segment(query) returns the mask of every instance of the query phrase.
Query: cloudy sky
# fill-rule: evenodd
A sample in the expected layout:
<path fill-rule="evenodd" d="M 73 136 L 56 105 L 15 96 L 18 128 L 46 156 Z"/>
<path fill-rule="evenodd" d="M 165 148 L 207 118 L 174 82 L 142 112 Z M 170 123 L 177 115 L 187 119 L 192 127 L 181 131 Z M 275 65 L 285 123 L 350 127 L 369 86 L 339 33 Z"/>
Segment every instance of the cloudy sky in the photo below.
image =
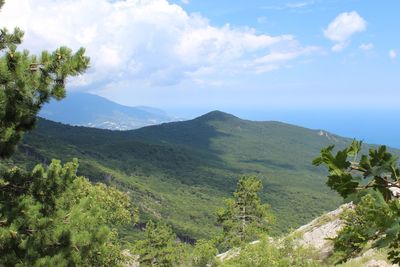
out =
<path fill-rule="evenodd" d="M 66 45 L 74 49 L 83 46 L 91 58 L 91 67 L 87 74 L 69 82 L 69 90 L 78 90 L 92 92 L 126 105 L 146 105 L 161 108 L 183 117 L 190 117 L 216 108 L 252 118 L 269 119 L 273 113 L 280 114 L 293 112 L 285 117 L 275 117 L 289 121 L 299 111 L 309 112 L 309 116 L 316 115 L 315 111 L 328 110 L 348 113 L 352 110 L 381 110 L 395 109 L 400 99 L 400 49 L 399 18 L 400 0 L 249 0 L 245 1 L 219 0 L 35 0 L 8 0 L 0 14 L 0 25 L 11 28 L 17 26 L 26 32 L 24 47 L 36 53 L 44 48 L 52 50 L 61 45 Z M 311 125 L 304 122 L 306 126 L 318 127 L 317 122 Z"/>

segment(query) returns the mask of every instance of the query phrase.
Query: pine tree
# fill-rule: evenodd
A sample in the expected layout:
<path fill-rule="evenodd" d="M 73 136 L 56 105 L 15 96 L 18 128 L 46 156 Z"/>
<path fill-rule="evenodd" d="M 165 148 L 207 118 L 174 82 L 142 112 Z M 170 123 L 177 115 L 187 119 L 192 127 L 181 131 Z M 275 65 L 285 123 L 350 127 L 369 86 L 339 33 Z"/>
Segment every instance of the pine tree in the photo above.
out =
<path fill-rule="evenodd" d="M 184 245 L 177 242 L 177 238 L 170 227 L 165 224 L 161 222 L 155 223 L 150 221 L 146 224 L 145 235 L 145 239 L 136 242 L 134 250 L 134 253 L 140 255 L 139 262 L 145 266 L 179 266 L 180 261 L 184 259 Z"/>
<path fill-rule="evenodd" d="M 259 193 L 262 188 L 262 184 L 260 180 L 252 176 L 244 176 L 239 179 L 236 190 L 233 194 L 233 198 L 225 200 L 226 207 L 217 213 L 218 221 L 223 226 L 223 237 L 221 242 L 223 247 L 227 248 L 239 245 L 245 242 L 252 241 L 258 238 L 261 233 L 265 233 L 273 220 L 273 217 L 269 210 L 269 205 L 261 203 Z"/>
<path fill-rule="evenodd" d="M 38 164 L 31 173 L 19 168 L 15 167 L 0 176 L 0 266 L 71 266 L 120 266 L 124 260 L 115 227 L 136 221 L 137 210 L 132 207 L 129 196 L 114 189 L 101 184 L 93 185 L 85 178 L 76 176 L 78 166 L 77 159 L 62 166 L 60 161 L 54 160 L 46 169 Z"/>
<path fill-rule="evenodd" d="M 68 47 L 61 47 L 51 53 L 43 51 L 40 56 L 31 55 L 27 50 L 22 51 L 17 50 L 17 46 L 21 44 L 24 33 L 20 29 L 16 28 L 11 34 L 6 28 L 0 30 L 0 130 L 0 158 L 10 157 L 21 138 L 23 133 L 30 130 L 34 127 L 36 120 L 36 116 L 43 105 L 52 99 L 62 99 L 65 95 L 65 84 L 67 77 L 75 76 L 85 71 L 89 65 L 89 58 L 84 55 L 85 49 L 81 48 L 74 54 Z M 5 1 L 0 2 L 0 8 L 1 8 Z"/>
<path fill-rule="evenodd" d="M 53 160 L 49 166 L 37 165 L 31 172 L 18 167 L 0 168 L 0 266 L 121 266 L 125 261 L 116 228 L 121 225 L 133 223 L 137 220 L 137 210 L 132 206 L 129 196 L 103 184 L 92 185 L 86 178 L 76 176 L 78 165 L 77 159 L 62 166 L 61 161 Z M 0 159 L 8 158 L 12 155 L 24 132 L 31 130 L 35 126 L 36 116 L 43 104 L 52 99 L 62 99 L 65 95 L 65 83 L 67 78 L 81 73 L 89 66 L 89 59 L 85 56 L 83 47 L 75 53 L 63 46 L 52 53 L 44 51 L 39 57 L 30 55 L 28 51 L 18 51 L 17 46 L 22 43 L 23 32 L 17 28 L 11 33 L 3 28 L 0 33 Z M 0 0 L 0 8 L 5 2 Z"/>

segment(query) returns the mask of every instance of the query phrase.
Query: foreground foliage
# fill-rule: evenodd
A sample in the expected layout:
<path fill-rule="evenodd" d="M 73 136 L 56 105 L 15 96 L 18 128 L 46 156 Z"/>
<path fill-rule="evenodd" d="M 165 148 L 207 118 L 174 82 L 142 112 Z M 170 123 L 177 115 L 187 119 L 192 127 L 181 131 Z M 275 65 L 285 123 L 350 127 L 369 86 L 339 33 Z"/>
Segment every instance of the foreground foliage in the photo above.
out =
<path fill-rule="evenodd" d="M 139 261 L 142 265 L 147 266 L 177 266 L 183 261 L 184 257 L 184 250 L 185 252 L 184 244 L 178 242 L 175 234 L 173 233 L 171 228 L 161 222 L 155 223 L 150 221 L 146 224 L 145 233 L 145 238 L 142 240 L 136 242 L 133 251 L 135 255 L 139 255 Z"/>
<path fill-rule="evenodd" d="M 236 256 L 221 263 L 220 266 L 233 267 L 277 267 L 316 267 L 321 266 L 313 250 L 307 248 L 296 246 L 291 239 L 286 239 L 282 242 L 272 241 L 267 238 L 263 238 L 261 241 L 255 244 L 248 244 L 240 248 Z"/>
<path fill-rule="evenodd" d="M 233 198 L 227 199 L 225 202 L 226 207 L 218 211 L 217 218 L 223 229 L 223 234 L 221 242 L 222 248 L 229 248 L 243 244 L 243 243 L 256 240 L 261 234 L 266 232 L 270 227 L 273 220 L 269 205 L 261 203 L 259 193 L 262 188 L 262 184 L 260 180 L 253 176 L 242 176 L 238 181 L 236 190 L 233 194 Z"/>
<path fill-rule="evenodd" d="M 342 215 L 345 225 L 334 242 L 336 252 L 339 257 L 339 262 L 345 261 L 361 252 L 368 245 L 389 248 L 389 259 L 394 263 L 400 263 L 400 203 L 398 197 L 398 192 L 400 188 L 400 170 L 398 166 L 398 160 L 395 156 L 388 152 L 385 146 L 370 150 L 368 155 L 362 155 L 359 161 L 357 160 L 361 150 L 361 142 L 354 141 L 348 148 L 336 152 L 336 155 L 333 154 L 333 146 L 326 148 L 321 151 L 321 156 L 314 160 L 315 165 L 323 164 L 327 166 L 329 173 L 327 184 L 334 190 L 341 194 L 343 197 L 353 199 L 356 205 L 355 210 L 349 210 Z"/>
<path fill-rule="evenodd" d="M 124 261 L 116 229 L 118 225 L 129 224 L 136 220 L 136 211 L 132 207 L 128 196 L 112 188 L 101 185 L 93 185 L 83 177 L 77 177 L 76 173 L 78 166 L 77 161 L 67 163 L 63 167 L 59 161 L 54 160 L 46 170 L 40 164 L 30 173 L 18 168 L 14 168 L 1 175 L 0 186 L 0 265 L 6 266 L 118 266 Z"/>
<path fill-rule="evenodd" d="M 51 53 L 43 51 L 40 56 L 30 55 L 27 50 L 21 51 L 17 50 L 17 46 L 21 44 L 23 37 L 23 32 L 17 28 L 11 33 L 6 29 L 0 29 L 0 107 L 0 158 L 10 157 L 21 138 L 23 133 L 32 129 L 36 122 L 36 116 L 43 104 L 54 98 L 59 100 L 65 96 L 65 83 L 68 76 L 75 76 L 85 71 L 89 64 L 89 58 L 84 56 L 85 51 L 82 47 L 75 54 L 68 47 L 62 47 Z M 0 1 L 0 8 L 5 3 Z"/>
<path fill-rule="evenodd" d="M 180 241 L 169 226 L 162 222 L 153 223 L 153 221 L 149 221 L 146 225 L 145 232 L 145 236 L 142 240 L 136 241 L 131 252 L 135 255 L 138 255 L 138 262 L 144 266 L 190 266 L 195 267 L 214 266 L 216 263 L 216 256 L 218 252 L 213 240 L 198 240 L 195 245 L 186 244 Z"/>
<path fill-rule="evenodd" d="M 218 252 L 218 250 L 215 246 L 215 240 L 197 240 L 196 244 L 189 255 L 190 259 L 191 266 L 198 267 L 211 266 L 215 266 L 216 264 L 216 256 Z"/>
<path fill-rule="evenodd" d="M 63 46 L 52 53 L 43 50 L 40 56 L 31 56 L 27 50 L 20 51 L 16 48 L 22 42 L 23 32 L 17 28 L 11 33 L 6 29 L 0 29 L 0 157 L 1 161 L 0 176 L 0 266 L 119 266 L 125 262 L 116 228 L 122 225 L 131 224 L 137 220 L 137 211 L 132 206 L 129 196 L 103 184 L 93 185 L 85 178 L 77 176 L 78 160 L 61 165 L 61 161 L 53 160 L 48 166 L 36 165 L 32 171 L 28 171 L 24 168 L 13 166 L 9 163 L 3 164 L 14 152 L 24 133 L 34 128 L 37 114 L 45 103 L 52 99 L 62 99 L 65 95 L 65 84 L 68 77 L 75 76 L 86 70 L 90 59 L 83 55 L 85 51 L 82 47 L 75 53 Z M 5 1 L 0 1 L 1 8 Z"/>
<path fill-rule="evenodd" d="M 216 264 L 215 257 L 218 252 L 216 245 L 222 250 L 243 245 L 258 238 L 268 230 L 273 218 L 269 210 L 269 205 L 262 204 L 258 194 L 262 187 L 261 181 L 253 176 L 241 176 L 238 182 L 236 190 L 233 194 L 233 198 L 226 200 L 226 208 L 218 211 L 218 221 L 224 230 L 222 235 L 211 240 L 200 240 L 196 242 L 195 246 L 186 245 L 178 241 L 176 236 L 172 231 L 172 229 L 163 223 L 154 223 L 150 220 L 146 226 L 144 239 L 136 242 L 133 251 L 134 255 L 139 255 L 139 262 L 147 266 L 176 266 L 180 265 L 187 266 L 211 266 Z"/>

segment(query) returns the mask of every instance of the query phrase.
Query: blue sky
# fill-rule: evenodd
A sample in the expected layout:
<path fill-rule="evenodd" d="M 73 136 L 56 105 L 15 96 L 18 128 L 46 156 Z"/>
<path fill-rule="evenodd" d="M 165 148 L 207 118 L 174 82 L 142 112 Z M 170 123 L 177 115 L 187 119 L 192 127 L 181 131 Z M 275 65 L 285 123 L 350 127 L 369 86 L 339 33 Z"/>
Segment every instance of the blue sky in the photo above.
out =
<path fill-rule="evenodd" d="M 400 2 L 392 0 L 290 0 L 286 1 L 266 0 L 229 1 L 225 0 L 140 0 L 113 1 L 101 0 L 8 0 L 0 15 L 0 25 L 9 27 L 20 26 L 26 33 L 24 47 L 38 53 L 42 48 L 53 49 L 61 45 L 67 45 L 75 49 L 84 46 L 92 60 L 92 68 L 83 76 L 69 82 L 69 90 L 86 91 L 101 95 L 125 105 L 146 105 L 161 108 L 178 116 L 189 118 L 217 108 L 246 118 L 263 120 L 272 119 L 285 121 L 315 128 L 324 128 L 343 135 L 359 137 L 372 142 L 400 145 L 394 132 L 400 129 L 397 125 L 399 112 L 398 103 L 400 99 L 400 51 L 399 18 Z M 367 124 L 393 130 L 390 134 L 373 131 Z"/>

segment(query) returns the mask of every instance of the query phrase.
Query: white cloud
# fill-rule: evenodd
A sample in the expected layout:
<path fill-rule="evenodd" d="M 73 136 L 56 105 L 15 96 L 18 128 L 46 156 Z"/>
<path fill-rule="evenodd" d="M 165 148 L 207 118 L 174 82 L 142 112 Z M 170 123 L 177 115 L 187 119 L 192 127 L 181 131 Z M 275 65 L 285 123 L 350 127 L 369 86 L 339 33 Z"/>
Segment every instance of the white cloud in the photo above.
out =
<path fill-rule="evenodd" d="M 333 51 L 338 52 L 343 50 L 349 43 L 352 36 L 356 33 L 365 31 L 367 27 L 367 22 L 355 11 L 350 12 L 345 12 L 338 15 L 328 26 L 324 31 L 325 37 L 332 41 L 337 42 L 332 48 Z"/>
<path fill-rule="evenodd" d="M 302 9 L 315 4 L 316 2 L 313 0 L 313 1 L 295 2 L 291 2 L 280 5 L 275 5 L 263 6 L 262 9 L 273 10 L 278 10 L 297 9 Z"/>
<path fill-rule="evenodd" d="M 269 54 L 257 58 L 250 63 L 255 68 L 257 73 L 263 73 L 272 71 L 280 68 L 287 65 L 287 63 L 293 60 L 302 56 L 306 56 L 316 52 L 320 50 L 319 48 L 314 46 L 304 47 L 300 47 L 295 45 L 294 47 L 289 47 L 285 50 L 278 50 L 276 51 L 272 50 Z"/>
<path fill-rule="evenodd" d="M 197 14 L 189 14 L 178 5 L 171 4 L 166 0 L 125 0 L 111 2 L 107 0 L 34 0 L 8 0 L 0 14 L 0 26 L 10 28 L 20 26 L 26 33 L 23 47 L 37 53 L 43 49 L 54 49 L 61 45 L 66 45 L 74 49 L 84 46 L 91 59 L 91 68 L 84 76 L 74 81 L 74 85 L 91 84 L 105 87 L 116 82 L 127 84 L 169 85 L 176 84 L 188 79 L 194 81 L 212 73 L 224 74 L 241 73 L 259 73 L 260 69 L 269 70 L 282 68 L 289 61 L 310 54 L 311 48 L 300 45 L 292 35 L 273 36 L 256 33 L 254 29 L 245 27 L 241 28 L 232 27 L 228 24 L 221 27 L 215 27 L 205 18 Z M 270 62 L 262 62 L 262 58 L 275 58 L 272 69 Z"/>
<path fill-rule="evenodd" d="M 285 6 L 288 8 L 303 8 L 314 4 L 314 1 L 307 1 L 305 2 L 301 2 L 291 3 L 287 3 Z"/>
<path fill-rule="evenodd" d="M 260 24 L 265 24 L 267 22 L 267 18 L 264 16 L 259 17 L 257 18 L 257 22 Z"/>
<path fill-rule="evenodd" d="M 353 11 L 354 12 L 345 12 L 338 15 L 328 26 L 324 31 L 325 36 L 329 39 L 333 41 L 339 42 L 343 42 L 349 39 L 354 33 L 365 31 L 367 26 L 366 22 L 357 12 Z"/>
<path fill-rule="evenodd" d="M 360 45 L 359 48 L 364 51 L 369 51 L 373 49 L 374 49 L 374 45 L 371 43 L 364 43 Z"/>
<path fill-rule="evenodd" d="M 340 52 L 344 50 L 348 45 L 350 43 L 346 42 L 341 42 L 343 43 L 338 43 L 332 46 L 331 50 L 334 52 Z"/>
<path fill-rule="evenodd" d="M 392 59 L 396 59 L 398 54 L 397 53 L 396 51 L 392 49 L 392 50 L 389 51 L 389 57 Z"/>
<path fill-rule="evenodd" d="M 186 5 L 190 3 L 190 1 L 188 0 L 181 0 L 183 4 L 187 4 Z"/>
<path fill-rule="evenodd" d="M 298 57 L 301 55 L 304 55 L 309 54 L 318 50 L 318 48 L 316 47 L 307 47 L 309 48 L 301 49 L 296 49 L 293 51 L 281 51 L 283 52 L 274 51 L 269 54 L 262 57 L 258 58 L 253 62 L 257 63 L 271 63 L 286 62 Z"/>

